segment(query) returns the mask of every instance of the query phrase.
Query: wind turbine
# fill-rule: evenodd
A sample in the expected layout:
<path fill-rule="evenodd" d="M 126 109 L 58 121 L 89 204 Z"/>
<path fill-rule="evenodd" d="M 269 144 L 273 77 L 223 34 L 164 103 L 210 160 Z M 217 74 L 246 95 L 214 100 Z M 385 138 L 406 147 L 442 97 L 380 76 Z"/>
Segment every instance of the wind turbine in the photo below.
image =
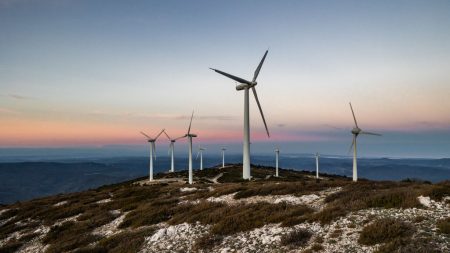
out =
<path fill-rule="evenodd" d="M 167 134 L 165 130 L 164 133 L 169 140 L 170 141 L 169 152 L 171 156 L 171 167 L 170 172 L 174 172 L 175 171 L 174 162 L 174 143 L 179 139 L 184 138 L 187 136 L 183 136 L 173 139 L 171 139 L 168 134 Z"/>
<path fill-rule="evenodd" d="M 319 158 L 320 156 L 318 152 L 317 151 L 315 156 L 316 162 L 316 178 L 319 179 Z"/>
<path fill-rule="evenodd" d="M 276 177 L 279 177 L 278 160 L 279 162 L 279 152 L 280 152 L 279 148 L 277 148 L 273 151 L 275 151 L 276 157 Z"/>
<path fill-rule="evenodd" d="M 156 148 L 155 143 L 158 138 L 164 131 L 164 128 L 155 138 L 151 138 L 150 136 L 145 133 L 141 131 L 140 133 L 146 137 L 148 142 L 150 143 L 150 155 L 149 172 L 149 181 L 153 181 L 153 157 L 156 161 Z"/>
<path fill-rule="evenodd" d="M 188 177 L 189 184 L 193 184 L 193 178 L 192 159 L 192 139 L 193 137 L 197 137 L 197 135 L 195 134 L 190 133 L 192 121 L 194 113 L 194 111 L 193 110 L 191 117 L 189 127 L 186 135 L 183 136 L 188 138 L 189 156 L 189 179 Z"/>
<path fill-rule="evenodd" d="M 222 149 L 222 168 L 226 167 L 225 166 L 225 154 L 226 148 L 222 148 L 221 151 Z"/>
<path fill-rule="evenodd" d="M 236 90 L 244 90 L 244 113 L 243 146 L 243 179 L 251 179 L 250 162 L 250 135 L 249 112 L 249 89 L 252 89 L 253 93 L 259 109 L 268 137 L 270 136 L 264 116 L 257 94 L 255 87 L 257 84 L 256 80 L 258 76 L 267 54 L 268 50 L 267 49 L 264 55 L 254 73 L 252 81 L 249 81 L 239 77 L 234 76 L 216 69 L 210 68 L 212 70 L 218 73 L 236 81 L 240 83 L 240 84 L 236 86 Z"/>
<path fill-rule="evenodd" d="M 196 158 L 197 160 L 200 155 L 200 170 L 203 170 L 203 158 L 202 154 L 205 149 L 206 148 L 201 148 L 201 146 L 198 150 L 197 156 Z"/>
<path fill-rule="evenodd" d="M 349 103 L 351 109 L 355 124 L 355 126 L 352 130 L 351 132 L 353 135 L 353 139 L 352 144 L 349 150 L 350 152 L 353 147 L 353 181 L 356 182 L 357 180 L 357 141 L 356 141 L 359 134 L 373 135 L 377 136 L 381 136 L 381 134 L 370 132 L 362 131 L 362 130 L 358 125 L 356 119 L 351 103 Z"/>

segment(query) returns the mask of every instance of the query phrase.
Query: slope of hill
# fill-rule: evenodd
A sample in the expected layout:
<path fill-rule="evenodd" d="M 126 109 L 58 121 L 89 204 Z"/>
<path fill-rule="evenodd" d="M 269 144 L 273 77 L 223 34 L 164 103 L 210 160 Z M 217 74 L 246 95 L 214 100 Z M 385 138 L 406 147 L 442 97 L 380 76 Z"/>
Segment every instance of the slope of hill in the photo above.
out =
<path fill-rule="evenodd" d="M 242 181 L 240 165 L 231 165 L 225 168 L 213 168 L 195 172 L 195 185 L 186 185 L 187 171 L 170 174 L 158 174 L 155 182 L 149 183 L 146 178 L 142 178 L 83 192 L 57 195 L 0 207 L 0 252 L 448 252 L 450 248 L 450 181 L 435 184 L 411 181 L 397 182 L 376 182 L 365 180 L 354 183 L 342 176 L 323 175 L 317 181 L 312 173 L 287 170 L 281 170 L 279 178 L 273 177 L 274 169 L 268 167 L 252 166 L 252 181 Z"/>

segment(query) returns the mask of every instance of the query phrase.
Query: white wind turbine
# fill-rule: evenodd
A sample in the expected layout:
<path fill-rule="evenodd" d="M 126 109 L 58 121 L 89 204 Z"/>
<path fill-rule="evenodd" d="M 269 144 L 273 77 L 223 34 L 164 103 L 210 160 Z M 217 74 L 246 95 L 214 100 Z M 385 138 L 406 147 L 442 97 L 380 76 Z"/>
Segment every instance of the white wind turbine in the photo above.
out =
<path fill-rule="evenodd" d="M 278 167 L 279 161 L 278 163 L 279 159 L 279 152 L 280 152 L 279 148 L 277 148 L 273 151 L 275 151 L 276 159 L 276 175 L 274 176 L 279 177 L 279 171 Z"/>
<path fill-rule="evenodd" d="M 156 161 L 156 148 L 155 143 L 158 138 L 164 131 L 164 129 L 154 138 L 152 138 L 143 132 L 141 131 L 140 133 L 146 137 L 148 142 L 150 143 L 150 155 L 149 172 L 149 181 L 153 181 L 153 157 Z"/>
<path fill-rule="evenodd" d="M 222 149 L 222 168 L 226 167 L 225 166 L 225 154 L 226 148 L 222 148 L 221 151 Z"/>
<path fill-rule="evenodd" d="M 183 136 L 173 139 L 171 139 L 168 134 L 167 134 L 165 130 L 164 133 L 169 140 L 170 142 L 169 151 L 171 158 L 171 167 L 170 172 L 174 172 L 175 171 L 174 160 L 174 143 L 178 140 L 182 138 L 184 138 L 187 136 Z"/>
<path fill-rule="evenodd" d="M 356 141 L 359 134 L 373 135 L 377 136 L 381 136 L 381 134 L 363 131 L 359 127 L 357 123 L 356 119 L 351 103 L 349 103 L 351 109 L 355 124 L 355 126 L 352 130 L 351 132 L 353 135 L 353 139 L 352 144 L 349 150 L 350 152 L 353 147 L 353 181 L 355 181 L 356 182 L 358 177 L 357 176 L 357 141 Z"/>
<path fill-rule="evenodd" d="M 257 94 L 255 87 L 257 84 L 256 80 L 258 76 L 267 54 L 268 50 L 267 49 L 257 68 L 254 73 L 252 81 L 248 81 L 242 78 L 234 76 L 216 69 L 211 69 L 216 72 L 236 81 L 240 83 L 240 84 L 236 86 L 236 90 L 245 90 L 244 99 L 244 118 L 243 151 L 243 179 L 251 179 L 250 162 L 250 137 L 249 114 L 249 89 L 252 89 L 253 93 L 263 120 L 264 124 L 268 137 L 270 137 L 266 122 L 264 116 Z"/>
<path fill-rule="evenodd" d="M 200 147 L 198 150 L 198 152 L 196 158 L 197 160 L 200 155 L 200 170 L 203 170 L 203 156 L 202 154 L 205 149 L 205 148 Z"/>
<path fill-rule="evenodd" d="M 189 179 L 188 177 L 189 184 L 193 184 L 193 178 L 192 159 L 192 139 L 193 137 L 197 137 L 197 135 L 195 134 L 190 133 L 191 126 L 194 113 L 194 111 L 193 110 L 191 117 L 189 127 L 187 133 L 184 137 L 187 137 L 188 139 L 189 157 Z"/>
<path fill-rule="evenodd" d="M 318 152 L 317 151 L 315 156 L 316 164 L 316 178 L 319 179 L 319 158 L 320 156 Z"/>

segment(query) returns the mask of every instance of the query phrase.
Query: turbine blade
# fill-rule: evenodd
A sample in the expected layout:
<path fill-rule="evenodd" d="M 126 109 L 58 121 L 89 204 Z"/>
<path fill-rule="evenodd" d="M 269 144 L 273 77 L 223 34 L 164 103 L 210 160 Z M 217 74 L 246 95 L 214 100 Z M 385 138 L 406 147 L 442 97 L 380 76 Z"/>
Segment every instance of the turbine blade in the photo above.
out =
<path fill-rule="evenodd" d="M 198 151 L 196 157 L 196 161 L 198 159 L 200 152 L 201 151 Z"/>
<path fill-rule="evenodd" d="M 151 139 L 151 137 L 146 134 L 145 133 L 141 131 L 140 133 L 149 139 Z"/>
<path fill-rule="evenodd" d="M 361 131 L 360 134 L 372 135 L 379 136 L 383 136 L 380 134 L 371 132 Z"/>
<path fill-rule="evenodd" d="M 155 142 L 152 142 L 153 151 L 154 159 L 155 161 L 156 159 L 156 147 Z"/>
<path fill-rule="evenodd" d="M 245 83 L 250 85 L 252 84 L 251 82 L 241 78 L 224 72 L 216 69 L 210 68 L 212 70 L 227 77 L 236 81 L 240 83 Z"/>
<path fill-rule="evenodd" d="M 187 137 L 187 135 L 184 135 L 180 137 L 174 139 L 175 141 L 183 138 Z"/>
<path fill-rule="evenodd" d="M 165 130 L 163 131 L 165 135 L 169 140 L 170 142 L 171 139 L 168 134 L 167 134 Z"/>
<path fill-rule="evenodd" d="M 352 141 L 352 143 L 348 151 L 348 154 L 350 154 L 353 148 L 354 144 L 356 138 L 354 137 Z"/>
<path fill-rule="evenodd" d="M 257 68 L 254 73 L 253 82 L 255 82 L 258 76 L 262 66 L 265 60 L 266 56 L 268 52 L 268 50 L 266 50 L 266 51 Z"/>
<path fill-rule="evenodd" d="M 260 112 L 262 117 L 263 121 L 268 137 L 270 138 L 269 130 L 268 129 L 265 119 L 261 106 L 259 101 L 255 87 L 253 85 L 252 89 L 254 96 L 258 106 Z"/>
<path fill-rule="evenodd" d="M 354 112 L 352 107 L 351 103 L 349 103 L 350 105 L 353 117 L 354 118 L 355 126 L 358 127 L 358 126 Z"/>
<path fill-rule="evenodd" d="M 168 153 L 169 156 L 170 154 L 170 153 L 174 146 L 174 144 L 172 141 L 169 146 Z"/>
<path fill-rule="evenodd" d="M 187 134 L 190 134 L 190 131 L 193 117 L 194 113 L 194 112 L 193 110 L 191 117 L 189 126 Z"/>
<path fill-rule="evenodd" d="M 166 130 L 164 129 L 162 129 L 160 133 L 159 131 L 159 133 L 155 138 L 155 140 L 157 140 L 161 134 Z"/>

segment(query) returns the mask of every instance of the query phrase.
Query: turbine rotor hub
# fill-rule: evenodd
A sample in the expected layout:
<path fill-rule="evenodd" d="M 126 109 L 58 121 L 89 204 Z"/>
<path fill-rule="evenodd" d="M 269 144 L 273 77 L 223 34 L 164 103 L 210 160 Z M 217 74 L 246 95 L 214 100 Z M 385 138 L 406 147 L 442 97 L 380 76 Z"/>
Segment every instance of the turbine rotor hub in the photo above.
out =
<path fill-rule="evenodd" d="M 351 133 L 357 135 L 361 132 L 361 129 L 357 127 L 356 127 L 352 129 Z"/>

